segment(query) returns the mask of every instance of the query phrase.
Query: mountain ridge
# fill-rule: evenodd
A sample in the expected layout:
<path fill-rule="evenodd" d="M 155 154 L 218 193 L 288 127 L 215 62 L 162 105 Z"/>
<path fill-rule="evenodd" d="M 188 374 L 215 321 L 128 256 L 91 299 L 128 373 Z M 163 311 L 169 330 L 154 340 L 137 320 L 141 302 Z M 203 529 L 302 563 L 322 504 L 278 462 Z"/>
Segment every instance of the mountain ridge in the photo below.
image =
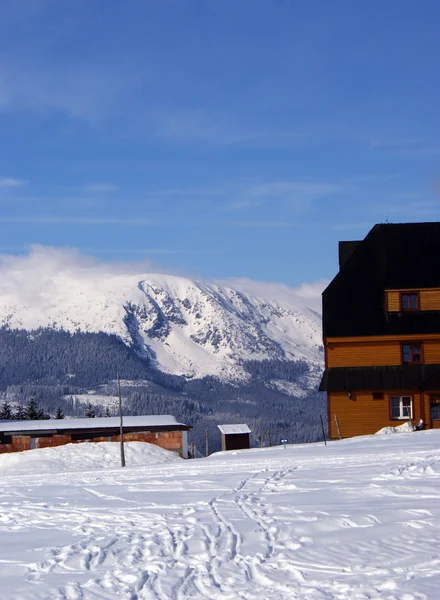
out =
<path fill-rule="evenodd" d="M 155 368 L 169 374 L 195 378 L 213 376 L 225 381 L 244 381 L 249 379 L 249 374 L 243 365 L 245 361 L 271 360 L 292 361 L 304 360 L 310 365 L 312 372 L 319 372 L 322 366 L 321 316 L 314 310 L 297 301 L 295 305 L 286 300 L 265 299 L 262 294 L 252 295 L 229 285 L 205 282 L 178 276 L 154 273 L 144 274 L 111 274 L 91 268 L 84 268 L 72 272 L 67 270 L 53 275 L 45 288 L 36 286 L 34 296 L 30 288 L 24 298 L 0 287 L 0 325 L 29 331 L 46 327 L 73 332 L 78 331 L 115 334 L 140 355 L 149 358 Z"/>

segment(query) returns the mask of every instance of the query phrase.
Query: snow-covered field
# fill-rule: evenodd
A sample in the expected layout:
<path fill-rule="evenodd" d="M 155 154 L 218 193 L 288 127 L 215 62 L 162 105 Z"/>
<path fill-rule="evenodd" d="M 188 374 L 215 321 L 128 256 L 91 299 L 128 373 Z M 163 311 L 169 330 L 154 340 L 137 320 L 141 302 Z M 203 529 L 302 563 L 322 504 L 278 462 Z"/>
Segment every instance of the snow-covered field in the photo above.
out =
<path fill-rule="evenodd" d="M 0 469 L 0 596 L 3 600 L 31 599 L 146 599 L 151 600 L 341 599 L 365 600 L 379 598 L 388 600 L 436 599 L 440 597 L 440 431 L 373 436 L 331 443 L 220 453 L 207 459 L 94 470 L 84 461 L 84 470 L 69 472 L 69 461 L 51 462 L 46 473 L 36 472 L 29 462 L 29 473 L 16 466 L 20 460 Z M 71 458 L 70 469 L 77 469 L 81 456 Z M 146 450 L 146 463 L 154 459 Z M 90 451 L 90 445 L 84 445 L 84 454 Z"/>

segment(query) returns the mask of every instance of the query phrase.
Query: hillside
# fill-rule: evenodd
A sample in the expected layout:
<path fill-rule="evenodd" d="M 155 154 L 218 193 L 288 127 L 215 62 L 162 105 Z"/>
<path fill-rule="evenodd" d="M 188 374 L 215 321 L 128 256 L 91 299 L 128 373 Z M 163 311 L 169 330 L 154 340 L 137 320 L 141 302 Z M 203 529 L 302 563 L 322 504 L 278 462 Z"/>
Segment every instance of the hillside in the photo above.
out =
<path fill-rule="evenodd" d="M 69 267 L 68 254 L 62 265 L 58 251 L 54 251 L 54 267 L 37 279 L 29 266 L 20 270 L 5 270 L 0 287 L 0 388 L 3 398 L 15 404 L 25 403 L 32 395 L 50 415 L 59 407 L 68 415 L 83 417 L 86 403 L 92 403 L 101 415 L 106 408 L 113 412 L 116 392 L 116 374 L 122 379 L 125 413 L 130 414 L 171 413 L 194 426 L 191 439 L 202 449 L 206 430 L 213 439 L 212 450 L 218 449 L 217 423 L 246 420 L 253 429 L 255 437 L 276 440 L 283 436 L 296 441 L 311 441 L 322 437 L 319 414 L 325 412 L 323 396 L 316 392 L 322 369 L 321 316 L 308 305 L 307 294 L 297 294 L 285 287 L 274 290 L 273 285 L 232 282 L 226 284 L 202 282 L 171 275 L 114 272 L 89 263 Z"/>
<path fill-rule="evenodd" d="M 26 293 L 18 286 L 0 286 L 0 324 L 15 329 L 35 330 L 41 328 L 52 328 L 57 330 L 115 334 L 142 357 L 147 358 L 155 368 L 166 373 L 193 378 L 213 376 L 229 381 L 247 379 L 248 375 L 241 363 L 248 360 L 306 360 L 311 366 L 322 366 L 321 316 L 304 304 L 255 297 L 233 288 L 169 275 L 126 275 L 102 273 L 93 270 L 83 269 L 54 274 L 42 284 L 35 286 L 34 293 Z"/>

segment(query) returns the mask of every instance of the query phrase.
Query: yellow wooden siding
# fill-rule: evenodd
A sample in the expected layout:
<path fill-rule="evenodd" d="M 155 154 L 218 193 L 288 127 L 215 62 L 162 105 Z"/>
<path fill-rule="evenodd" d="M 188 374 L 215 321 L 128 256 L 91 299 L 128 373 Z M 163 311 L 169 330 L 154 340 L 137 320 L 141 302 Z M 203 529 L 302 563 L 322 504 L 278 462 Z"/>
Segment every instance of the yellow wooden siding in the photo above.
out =
<path fill-rule="evenodd" d="M 401 347 L 398 342 L 368 343 L 354 342 L 356 343 L 329 344 L 327 354 L 329 367 L 378 366 L 397 365 L 401 364 Z"/>
<path fill-rule="evenodd" d="M 350 400 L 346 392 L 332 392 L 328 394 L 329 408 L 329 435 L 331 439 L 338 439 L 338 433 L 334 416 L 336 413 L 342 438 L 376 433 L 380 428 L 390 426 L 394 427 L 406 422 L 403 420 L 394 420 L 390 418 L 390 395 L 411 395 L 413 399 L 413 423 L 417 422 L 420 417 L 420 396 L 418 392 L 404 391 L 393 393 L 384 393 L 384 400 L 373 400 L 372 391 L 367 392 L 353 392 Z"/>
<path fill-rule="evenodd" d="M 400 301 L 400 292 L 419 292 L 420 310 L 427 311 L 440 310 L 440 288 L 436 289 L 408 290 L 386 290 L 386 310 L 389 312 L 398 312 L 401 310 Z"/>
<path fill-rule="evenodd" d="M 433 290 L 424 290 L 420 292 L 420 310 L 425 311 L 440 310 L 440 289 L 435 289 Z"/>
<path fill-rule="evenodd" d="M 423 346 L 424 352 L 424 362 L 427 364 L 440 364 L 440 341 L 429 340 L 424 342 Z"/>
<path fill-rule="evenodd" d="M 400 296 L 399 292 L 394 291 L 390 291 L 388 292 L 387 293 L 387 307 L 388 312 L 396 312 L 400 311 Z"/>
<path fill-rule="evenodd" d="M 401 349 L 401 345 L 404 341 L 397 341 L 377 342 L 357 342 L 329 343 L 327 347 L 327 360 L 328 367 L 347 367 L 390 366 L 402 364 Z M 421 341 L 423 345 L 424 364 L 440 364 L 440 339 L 431 339 L 423 341 L 419 339 L 416 341 Z"/>

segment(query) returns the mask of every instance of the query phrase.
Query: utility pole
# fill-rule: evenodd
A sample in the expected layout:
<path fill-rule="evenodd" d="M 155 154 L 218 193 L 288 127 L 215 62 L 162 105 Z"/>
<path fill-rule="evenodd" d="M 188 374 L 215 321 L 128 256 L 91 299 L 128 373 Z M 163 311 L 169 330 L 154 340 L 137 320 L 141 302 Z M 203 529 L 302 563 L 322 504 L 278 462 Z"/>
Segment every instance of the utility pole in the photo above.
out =
<path fill-rule="evenodd" d="M 270 430 L 267 431 L 268 441 L 269 447 L 273 446 L 272 445 L 271 440 L 271 434 Z"/>
<path fill-rule="evenodd" d="M 125 459 L 124 444 L 123 435 L 123 424 L 122 403 L 121 390 L 119 374 L 117 376 L 118 387 L 119 403 L 120 428 L 120 441 L 121 463 L 121 467 L 125 467 L 126 466 Z"/>
<path fill-rule="evenodd" d="M 209 455 L 209 440 L 208 431 L 206 431 L 205 442 L 206 440 L 206 457 L 210 456 Z"/>

